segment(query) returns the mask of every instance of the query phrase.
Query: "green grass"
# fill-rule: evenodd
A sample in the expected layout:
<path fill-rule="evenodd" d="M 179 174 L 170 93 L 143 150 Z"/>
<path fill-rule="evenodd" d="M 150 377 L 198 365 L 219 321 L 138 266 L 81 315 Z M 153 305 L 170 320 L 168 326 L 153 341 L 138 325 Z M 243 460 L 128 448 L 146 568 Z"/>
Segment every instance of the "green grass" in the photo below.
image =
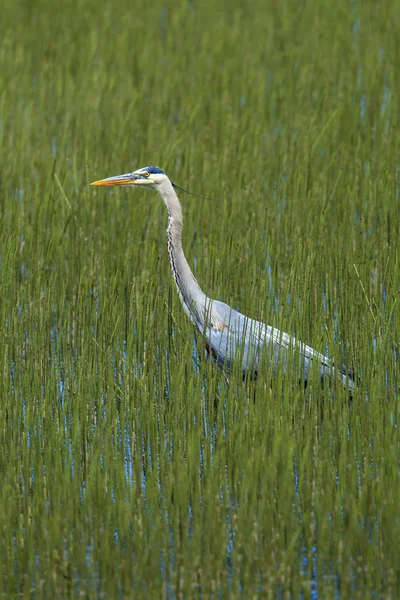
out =
<path fill-rule="evenodd" d="M 398 120 L 400 91 L 400 10 L 396 3 L 303 2 L 199 3 L 63 2 L 3 2 L 0 44 L 0 592 L 4 597 L 169 598 L 396 598 L 399 593 L 399 391 L 400 189 Z M 204 291 L 247 314 L 277 326 L 356 370 L 360 384 L 351 404 L 345 390 L 309 385 L 305 394 L 291 378 L 280 374 L 270 395 L 268 378 L 254 389 L 235 373 L 229 380 L 203 360 L 202 340 L 197 340 L 177 298 L 165 248 L 166 209 L 154 193 L 89 188 L 89 182 L 150 164 L 160 165 L 178 185 L 218 200 L 204 201 L 183 195 L 185 252 Z"/>

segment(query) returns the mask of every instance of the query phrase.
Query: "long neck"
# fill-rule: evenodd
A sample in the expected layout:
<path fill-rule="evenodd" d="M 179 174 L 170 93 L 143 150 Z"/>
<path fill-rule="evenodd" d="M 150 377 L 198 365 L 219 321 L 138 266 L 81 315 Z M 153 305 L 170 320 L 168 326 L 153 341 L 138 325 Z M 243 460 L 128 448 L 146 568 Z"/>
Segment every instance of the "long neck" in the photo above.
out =
<path fill-rule="evenodd" d="M 202 331 L 203 327 L 206 298 L 204 293 L 201 289 L 188 264 L 182 248 L 181 237 L 183 224 L 181 204 L 170 181 L 167 180 L 161 184 L 157 190 L 161 196 L 167 208 L 168 214 L 167 243 L 171 268 L 178 292 L 181 301 L 186 313 L 193 323 Z"/>

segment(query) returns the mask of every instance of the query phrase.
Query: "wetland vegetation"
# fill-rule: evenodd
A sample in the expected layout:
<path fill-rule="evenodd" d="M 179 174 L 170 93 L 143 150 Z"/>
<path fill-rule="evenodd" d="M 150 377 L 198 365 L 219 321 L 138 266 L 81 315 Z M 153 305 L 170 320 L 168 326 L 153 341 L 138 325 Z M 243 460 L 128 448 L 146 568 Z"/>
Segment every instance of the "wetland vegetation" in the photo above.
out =
<path fill-rule="evenodd" d="M 0 42 L 0 439 L 0 592 L 4 597 L 167 598 L 396 598 L 400 592 L 399 447 L 399 370 L 400 210 L 399 191 L 400 7 L 395 3 L 350 1 L 328 2 L 211 2 L 111 3 L 4 0 Z M 243 383 L 239 371 L 228 379 L 203 359 L 203 345 L 180 306 L 169 267 L 165 243 L 166 209 L 155 194 L 126 189 L 94 190 L 88 182 L 151 164 L 160 165 L 180 187 L 216 199 L 207 201 L 180 194 L 184 216 L 183 244 L 188 261 L 204 291 L 251 316 L 280 328 L 356 371 L 359 386 L 351 401 L 341 387 L 310 384 L 305 391 L 280 372 L 271 391 Z"/>

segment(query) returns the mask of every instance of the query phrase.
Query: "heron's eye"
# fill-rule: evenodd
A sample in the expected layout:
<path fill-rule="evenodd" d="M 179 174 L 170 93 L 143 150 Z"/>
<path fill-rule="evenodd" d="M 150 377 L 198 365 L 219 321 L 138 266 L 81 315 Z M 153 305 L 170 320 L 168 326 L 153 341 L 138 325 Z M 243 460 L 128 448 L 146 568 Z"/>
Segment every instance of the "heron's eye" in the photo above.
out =
<path fill-rule="evenodd" d="M 144 177 L 149 178 L 150 177 L 150 173 L 149 172 L 145 172 L 143 173 Z"/>

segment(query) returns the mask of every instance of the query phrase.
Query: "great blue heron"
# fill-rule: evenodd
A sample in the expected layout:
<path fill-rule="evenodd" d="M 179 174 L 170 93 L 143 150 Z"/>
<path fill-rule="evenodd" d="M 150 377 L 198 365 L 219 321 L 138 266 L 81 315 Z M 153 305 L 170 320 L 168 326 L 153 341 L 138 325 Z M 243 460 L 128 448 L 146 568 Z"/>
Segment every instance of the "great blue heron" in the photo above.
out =
<path fill-rule="evenodd" d="M 204 337 L 208 357 L 221 366 L 229 372 L 235 360 L 241 360 L 243 376 L 249 376 L 254 379 L 258 377 L 265 359 L 270 363 L 273 372 L 281 361 L 285 370 L 288 363 L 289 352 L 293 353 L 295 369 L 300 380 L 307 382 L 312 361 L 318 364 L 322 380 L 326 376 L 332 379 L 337 376 L 350 391 L 354 388 L 351 376 L 347 375 L 345 369 L 337 369 L 327 357 L 280 330 L 245 316 L 224 303 L 207 297 L 200 287 L 189 266 L 184 254 L 181 243 L 182 227 L 182 214 L 181 205 L 172 183 L 164 171 L 157 167 L 149 166 L 129 173 L 96 181 L 90 184 L 96 186 L 132 186 L 151 189 L 157 192 L 165 203 L 168 214 L 167 243 L 171 268 L 180 299 L 186 314 Z"/>

